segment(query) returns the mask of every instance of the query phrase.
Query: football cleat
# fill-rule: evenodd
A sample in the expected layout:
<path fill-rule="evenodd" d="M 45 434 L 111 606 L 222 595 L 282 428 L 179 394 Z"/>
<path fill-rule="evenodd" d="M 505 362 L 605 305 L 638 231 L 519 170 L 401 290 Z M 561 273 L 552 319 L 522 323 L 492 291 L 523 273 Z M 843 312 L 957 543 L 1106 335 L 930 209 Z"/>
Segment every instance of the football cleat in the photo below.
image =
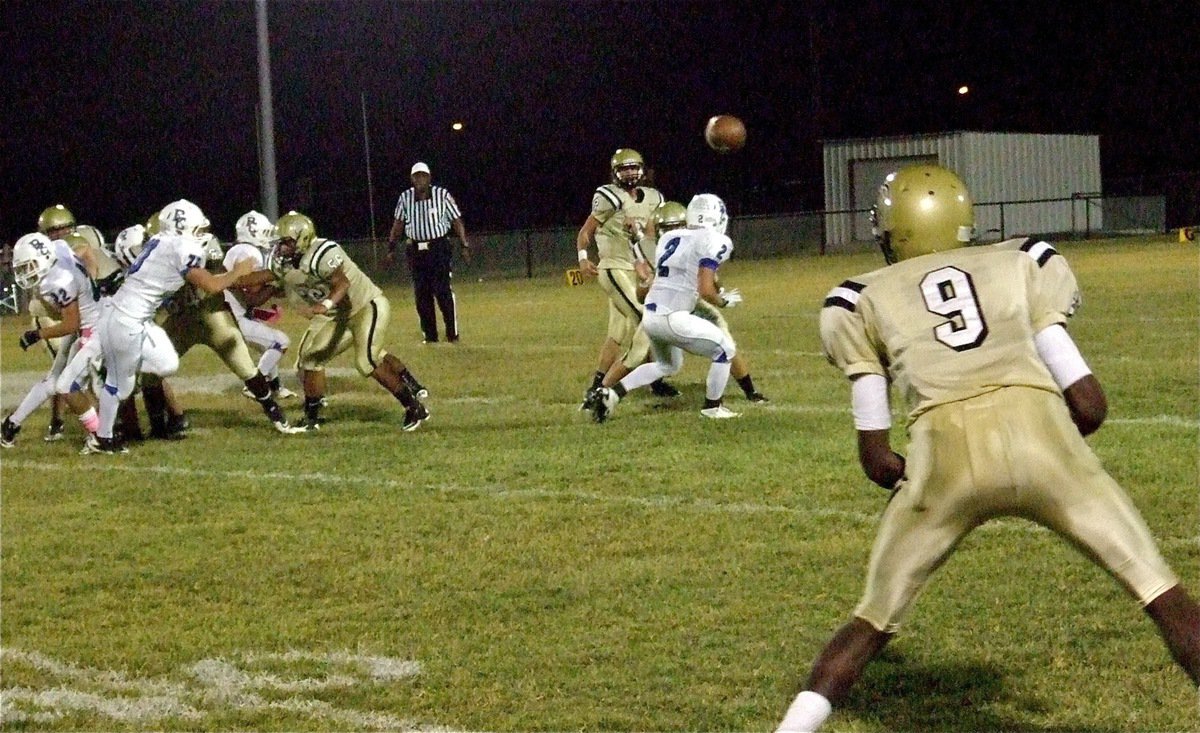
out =
<path fill-rule="evenodd" d="M 662 379 L 651 382 L 650 387 L 652 394 L 659 397 L 676 397 L 680 395 L 679 390 Z"/>
<path fill-rule="evenodd" d="M 293 435 L 307 432 L 309 428 L 307 425 L 302 425 L 292 426 L 285 420 L 281 421 L 275 421 L 272 423 L 275 429 L 279 432 L 286 435 Z"/>
<path fill-rule="evenodd" d="M 592 412 L 593 419 L 597 424 L 606 421 L 621 399 L 616 394 L 611 388 L 600 387 L 590 390 L 585 405 L 588 410 Z"/>
<path fill-rule="evenodd" d="M 770 400 L 764 395 L 760 392 L 753 392 L 747 395 L 748 400 L 753 403 L 768 403 Z"/>
<path fill-rule="evenodd" d="M 727 419 L 740 417 L 740 413 L 733 412 L 721 405 L 715 407 L 702 409 L 700 412 L 703 417 L 714 419 Z"/>
<path fill-rule="evenodd" d="M 84 445 L 79 455 L 99 454 L 102 455 L 115 455 L 128 453 L 128 449 L 113 438 L 102 438 L 93 433 L 89 433 Z"/>
<path fill-rule="evenodd" d="M 402 427 L 403 431 L 410 432 L 417 429 L 423 421 L 428 420 L 430 416 L 428 409 L 420 402 L 416 402 L 410 407 L 406 408 L 404 420 Z"/>
<path fill-rule="evenodd" d="M 65 427 L 63 421 L 59 420 L 52 420 L 48 426 L 46 435 L 44 437 L 44 442 L 56 442 L 64 438 Z"/>
<path fill-rule="evenodd" d="M 16 437 L 20 431 L 21 427 L 12 422 L 9 418 L 5 418 L 2 424 L 0 422 L 0 447 L 7 448 L 14 447 Z"/>
<path fill-rule="evenodd" d="M 273 394 L 276 400 L 283 399 L 291 399 L 297 397 L 297 393 L 285 387 L 280 386 Z"/>

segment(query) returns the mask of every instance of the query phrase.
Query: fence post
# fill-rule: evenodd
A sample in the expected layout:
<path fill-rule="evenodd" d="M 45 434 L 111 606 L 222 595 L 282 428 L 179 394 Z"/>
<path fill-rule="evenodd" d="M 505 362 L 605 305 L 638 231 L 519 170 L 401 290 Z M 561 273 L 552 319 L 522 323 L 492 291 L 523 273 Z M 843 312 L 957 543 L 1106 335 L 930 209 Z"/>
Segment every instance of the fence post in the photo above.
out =
<path fill-rule="evenodd" d="M 525 230 L 524 235 L 524 243 L 527 279 L 533 279 L 533 260 L 532 253 L 531 234 L 530 230 Z"/>

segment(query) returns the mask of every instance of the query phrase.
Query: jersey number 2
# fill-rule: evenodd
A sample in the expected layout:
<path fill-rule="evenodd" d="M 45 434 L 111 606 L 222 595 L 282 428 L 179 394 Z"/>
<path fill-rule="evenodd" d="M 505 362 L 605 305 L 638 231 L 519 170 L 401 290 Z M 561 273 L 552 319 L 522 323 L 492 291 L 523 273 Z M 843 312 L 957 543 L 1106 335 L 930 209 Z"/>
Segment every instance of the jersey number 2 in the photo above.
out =
<path fill-rule="evenodd" d="M 920 284 L 921 293 L 927 310 L 948 319 L 933 329 L 934 337 L 941 343 L 956 351 L 965 351 L 979 347 L 988 336 L 988 328 L 981 309 L 971 276 L 958 268 L 947 266 L 933 271 L 925 275 Z"/>

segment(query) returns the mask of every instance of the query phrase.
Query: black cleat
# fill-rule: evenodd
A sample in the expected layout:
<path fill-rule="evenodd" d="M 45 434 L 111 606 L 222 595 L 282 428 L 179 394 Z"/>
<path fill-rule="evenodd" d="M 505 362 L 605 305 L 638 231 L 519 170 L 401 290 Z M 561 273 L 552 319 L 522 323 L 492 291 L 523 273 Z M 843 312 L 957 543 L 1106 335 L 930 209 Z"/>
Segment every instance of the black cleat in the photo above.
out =
<path fill-rule="evenodd" d="M 598 387 L 590 390 L 584 403 L 584 408 L 592 413 L 594 422 L 599 423 L 605 422 L 619 401 L 618 397 L 612 389 L 603 387 Z"/>
<path fill-rule="evenodd" d="M 12 422 L 9 418 L 5 418 L 0 425 L 0 447 L 7 448 L 14 447 L 16 438 L 20 431 L 21 427 Z"/>
<path fill-rule="evenodd" d="M 419 402 L 415 402 L 411 407 L 406 408 L 402 430 L 409 432 L 416 430 L 422 422 L 429 419 L 430 414 L 427 408 Z"/>
<path fill-rule="evenodd" d="M 676 397 L 680 395 L 679 390 L 662 379 L 651 382 L 650 387 L 652 394 L 658 397 Z"/>
<path fill-rule="evenodd" d="M 62 419 L 53 419 L 48 426 L 46 434 L 44 438 L 44 442 L 57 442 L 65 437 L 65 427 Z"/>
<path fill-rule="evenodd" d="M 97 454 L 104 455 L 116 455 L 128 453 L 128 449 L 121 443 L 113 438 L 102 438 L 93 433 L 89 433 L 83 448 L 80 452 L 81 455 Z"/>
<path fill-rule="evenodd" d="M 770 401 L 766 396 L 759 392 L 753 392 L 745 396 L 749 401 L 753 403 L 767 403 Z"/>

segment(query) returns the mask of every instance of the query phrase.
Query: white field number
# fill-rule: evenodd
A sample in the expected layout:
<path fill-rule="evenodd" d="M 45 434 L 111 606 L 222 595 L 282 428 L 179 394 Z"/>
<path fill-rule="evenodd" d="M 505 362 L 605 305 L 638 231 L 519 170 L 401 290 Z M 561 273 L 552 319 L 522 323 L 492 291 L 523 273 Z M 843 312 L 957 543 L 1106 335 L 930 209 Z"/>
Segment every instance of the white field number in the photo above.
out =
<path fill-rule="evenodd" d="M 319 653 L 292 651 L 281 653 L 239 653 L 230 658 L 207 658 L 180 668 L 179 674 L 161 678 L 130 677 L 118 671 L 90 668 L 56 660 L 36 652 L 5 648 L 0 654 L 6 682 L 0 693 L 0 724 L 9 728 L 13 723 L 49 724 L 68 715 L 96 715 L 139 727 L 158 727 L 170 719 L 197 722 L 228 715 L 230 710 L 284 712 L 343 728 L 363 730 L 430 730 L 433 726 L 379 712 L 340 708 L 315 697 L 314 693 L 401 681 L 421 674 L 420 662 L 345 652 Z M 36 689 L 11 685 L 14 670 L 24 667 L 36 670 L 38 677 L 48 677 L 50 682 Z M 307 678 L 296 671 L 298 666 L 306 670 L 323 669 L 321 676 Z"/>

